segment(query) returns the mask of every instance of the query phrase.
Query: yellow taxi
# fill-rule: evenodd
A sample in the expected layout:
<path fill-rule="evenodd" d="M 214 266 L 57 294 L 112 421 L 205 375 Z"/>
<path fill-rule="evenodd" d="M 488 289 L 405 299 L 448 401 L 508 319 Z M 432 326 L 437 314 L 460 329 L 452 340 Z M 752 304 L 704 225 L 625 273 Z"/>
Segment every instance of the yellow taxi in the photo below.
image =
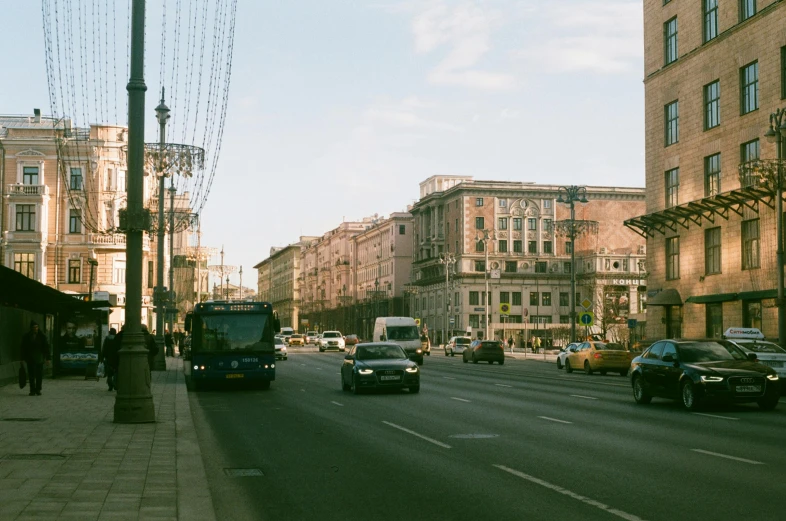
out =
<path fill-rule="evenodd" d="M 292 335 L 291 335 L 288 342 L 289 346 L 304 346 L 305 344 L 305 340 L 304 335 L 300 334 L 294 334 Z"/>
<path fill-rule="evenodd" d="M 623 376 L 627 375 L 632 359 L 631 354 L 623 345 L 619 343 L 590 340 L 581 343 L 575 351 L 567 356 L 564 367 L 569 374 L 574 370 L 583 370 L 590 375 L 597 371 L 604 376 L 608 371 L 617 372 Z"/>

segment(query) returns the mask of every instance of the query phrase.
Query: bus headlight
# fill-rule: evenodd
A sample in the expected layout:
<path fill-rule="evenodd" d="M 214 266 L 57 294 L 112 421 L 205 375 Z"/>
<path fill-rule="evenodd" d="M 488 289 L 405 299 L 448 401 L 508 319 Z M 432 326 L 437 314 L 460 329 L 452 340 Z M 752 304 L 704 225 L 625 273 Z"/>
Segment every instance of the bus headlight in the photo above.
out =
<path fill-rule="evenodd" d="M 194 368 L 194 370 L 199 370 L 199 366 L 197 365 L 195 365 Z"/>

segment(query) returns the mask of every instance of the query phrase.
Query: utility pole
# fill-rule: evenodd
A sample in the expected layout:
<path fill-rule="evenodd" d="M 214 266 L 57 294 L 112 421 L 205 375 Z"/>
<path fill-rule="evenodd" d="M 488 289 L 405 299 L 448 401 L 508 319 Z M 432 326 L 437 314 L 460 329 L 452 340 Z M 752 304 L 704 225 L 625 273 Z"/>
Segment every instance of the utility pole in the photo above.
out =
<path fill-rule="evenodd" d="M 170 194 L 170 205 L 169 228 L 170 233 L 169 242 L 169 290 L 168 294 L 170 298 L 168 299 L 167 320 L 169 332 L 173 333 L 174 314 L 177 310 L 175 303 L 176 294 L 174 288 L 173 279 L 174 269 L 173 260 L 174 262 L 175 215 L 174 209 L 176 188 L 174 186 L 174 175 L 171 176 L 169 192 Z"/>
<path fill-rule="evenodd" d="M 243 271 L 242 266 L 241 264 L 239 271 L 239 276 L 240 280 L 239 287 L 239 299 L 242 300 L 243 296 L 243 292 L 242 279 Z"/>
<path fill-rule="evenodd" d="M 131 27 L 130 75 L 127 90 L 129 94 L 128 107 L 129 132 L 128 139 L 128 199 L 124 225 L 126 236 L 126 257 L 127 261 L 125 322 L 119 367 L 118 389 L 114 406 L 114 423 L 146 423 L 155 421 L 155 413 L 150 384 L 150 376 L 145 341 L 141 328 L 143 235 L 149 227 L 149 213 L 143 208 L 144 190 L 144 131 L 145 109 L 144 54 L 145 19 L 145 0 L 132 0 Z"/>

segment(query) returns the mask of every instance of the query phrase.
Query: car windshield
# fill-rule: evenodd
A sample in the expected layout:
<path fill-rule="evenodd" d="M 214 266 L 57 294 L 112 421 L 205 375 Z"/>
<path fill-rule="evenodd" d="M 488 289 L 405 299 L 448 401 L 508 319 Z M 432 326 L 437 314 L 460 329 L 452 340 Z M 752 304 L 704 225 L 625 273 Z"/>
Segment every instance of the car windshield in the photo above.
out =
<path fill-rule="evenodd" d="M 413 326 L 387 326 L 387 336 L 388 340 L 415 340 L 419 339 L 418 331 L 417 330 L 417 326 L 411 325 Z"/>
<path fill-rule="evenodd" d="M 688 342 L 679 344 L 678 348 L 680 361 L 687 363 L 695 363 L 719 361 L 732 360 L 743 360 L 747 359 L 744 353 L 738 348 L 729 343 L 722 343 L 711 341 L 706 341 L 702 342 Z"/>
<path fill-rule="evenodd" d="M 461 337 L 463 338 L 456 338 L 455 343 L 458 345 L 468 345 L 471 343 L 471 339 L 469 338 Z"/>
<path fill-rule="evenodd" d="M 359 360 L 395 359 L 406 359 L 407 357 L 403 350 L 398 345 L 380 345 L 376 346 L 365 346 L 357 348 L 356 359 Z"/>
<path fill-rule="evenodd" d="M 769 353 L 786 354 L 786 350 L 785 350 L 776 344 L 769 342 L 754 341 L 750 342 L 738 342 L 738 346 L 745 350 L 753 352 L 762 353 Z"/>
<path fill-rule="evenodd" d="M 608 343 L 598 342 L 594 344 L 595 350 L 606 350 L 623 351 L 625 350 L 624 346 L 618 343 Z"/>
<path fill-rule="evenodd" d="M 277 345 L 283 345 L 284 343 L 282 339 L 278 337 L 277 336 L 274 340 L 274 343 Z"/>
<path fill-rule="evenodd" d="M 339 332 L 326 332 L 323 334 L 323 338 L 340 338 L 341 336 Z"/>

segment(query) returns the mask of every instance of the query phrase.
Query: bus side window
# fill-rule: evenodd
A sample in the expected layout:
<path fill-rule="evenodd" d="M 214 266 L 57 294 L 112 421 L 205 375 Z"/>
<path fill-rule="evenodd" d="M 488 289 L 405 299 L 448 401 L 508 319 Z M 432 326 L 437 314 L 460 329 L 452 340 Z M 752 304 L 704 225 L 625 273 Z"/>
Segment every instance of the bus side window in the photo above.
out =
<path fill-rule="evenodd" d="M 193 316 L 191 312 L 187 313 L 185 319 L 184 328 L 186 332 L 191 332 L 192 326 L 192 322 Z"/>

